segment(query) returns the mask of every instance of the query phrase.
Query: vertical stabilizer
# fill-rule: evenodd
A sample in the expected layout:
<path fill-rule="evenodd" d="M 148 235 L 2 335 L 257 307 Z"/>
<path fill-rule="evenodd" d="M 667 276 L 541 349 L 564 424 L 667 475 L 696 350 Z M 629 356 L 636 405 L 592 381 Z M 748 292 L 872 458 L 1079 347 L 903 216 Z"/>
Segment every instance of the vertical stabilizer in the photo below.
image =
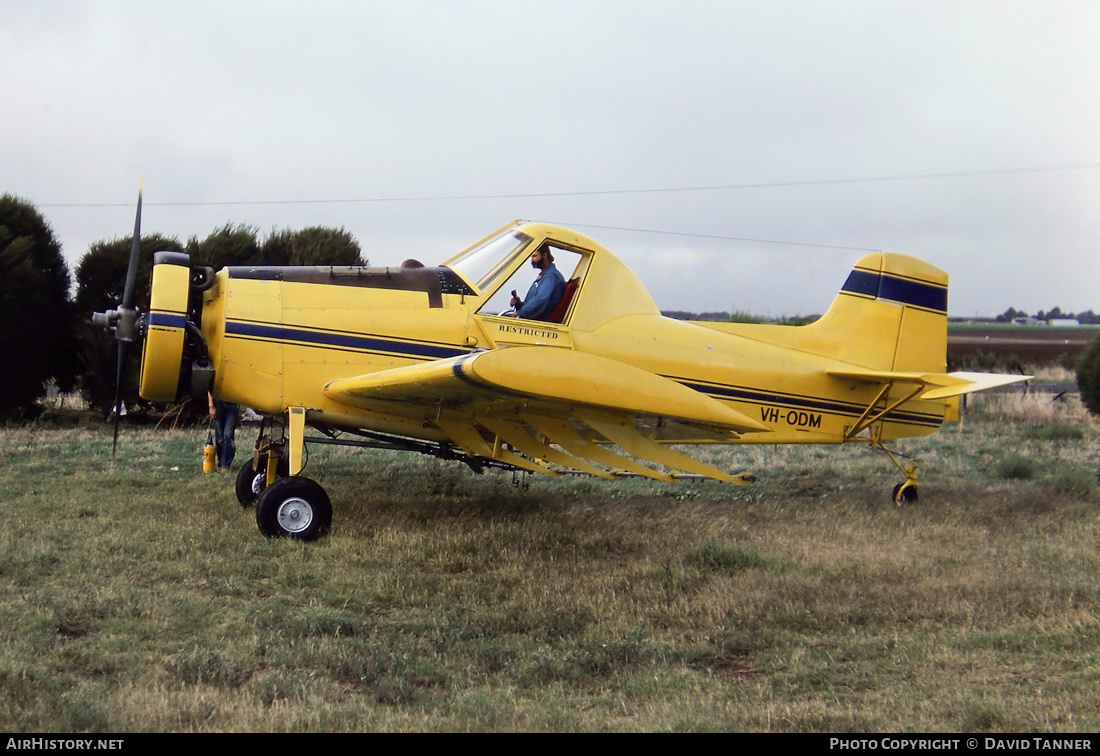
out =
<path fill-rule="evenodd" d="M 870 369 L 888 371 L 921 371 L 944 372 L 946 365 L 948 276 L 942 270 L 915 258 L 895 253 L 877 252 L 868 255 L 857 262 L 830 308 L 822 318 L 811 326 L 821 353 Z"/>

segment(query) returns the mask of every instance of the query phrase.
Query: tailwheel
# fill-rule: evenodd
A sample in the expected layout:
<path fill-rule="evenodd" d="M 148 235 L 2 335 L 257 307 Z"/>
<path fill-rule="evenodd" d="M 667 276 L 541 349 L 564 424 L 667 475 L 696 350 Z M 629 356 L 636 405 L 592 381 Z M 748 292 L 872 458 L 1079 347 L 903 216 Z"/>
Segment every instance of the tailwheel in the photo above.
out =
<path fill-rule="evenodd" d="M 916 482 L 908 479 L 906 482 L 896 485 L 893 490 L 892 499 L 893 503 L 899 507 L 917 502 L 918 498 L 918 487 Z"/>
<path fill-rule="evenodd" d="M 331 525 L 332 511 L 330 500 L 322 487 L 311 479 L 300 477 L 281 478 L 269 486 L 259 495 L 256 513 L 258 528 L 266 537 L 285 537 L 305 541 L 312 541 L 327 533 Z"/>
<path fill-rule="evenodd" d="M 258 498 L 267 486 L 266 473 L 268 454 L 261 454 L 256 458 L 246 461 L 237 475 L 235 487 L 236 496 L 241 506 L 246 508 L 255 504 Z M 279 478 L 285 478 L 289 472 L 289 464 L 285 456 L 279 459 L 277 463 L 276 474 Z"/>
<path fill-rule="evenodd" d="M 886 454 L 890 460 L 905 476 L 906 480 L 893 488 L 892 501 L 896 506 L 900 507 L 917 502 L 918 498 L 918 487 L 917 464 L 916 460 L 910 459 L 908 466 L 903 466 L 898 459 L 901 455 L 888 449 L 879 441 L 874 441 L 874 447 Z"/>

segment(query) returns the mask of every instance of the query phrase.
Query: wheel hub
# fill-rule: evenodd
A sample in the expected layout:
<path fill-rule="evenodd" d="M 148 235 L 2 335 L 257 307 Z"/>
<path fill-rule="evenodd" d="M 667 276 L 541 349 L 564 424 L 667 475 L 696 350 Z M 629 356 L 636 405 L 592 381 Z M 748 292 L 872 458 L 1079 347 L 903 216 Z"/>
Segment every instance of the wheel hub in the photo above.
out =
<path fill-rule="evenodd" d="M 313 521 L 313 508 L 305 499 L 298 497 L 292 497 L 283 502 L 278 508 L 276 516 L 279 526 L 288 533 L 298 533 L 307 529 Z"/>

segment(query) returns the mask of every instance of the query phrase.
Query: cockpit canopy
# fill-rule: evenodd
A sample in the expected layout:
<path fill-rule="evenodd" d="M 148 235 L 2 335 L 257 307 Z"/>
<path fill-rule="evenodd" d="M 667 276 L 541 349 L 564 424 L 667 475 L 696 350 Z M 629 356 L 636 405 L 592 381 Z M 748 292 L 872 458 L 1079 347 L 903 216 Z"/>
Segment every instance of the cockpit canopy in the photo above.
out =
<path fill-rule="evenodd" d="M 568 229 L 551 225 L 518 221 L 503 228 L 442 264 L 460 275 L 484 299 L 478 307 L 478 314 L 495 315 L 508 310 L 513 290 L 522 297 L 537 274 L 526 262 L 536 249 L 551 250 L 557 268 L 575 292 L 565 311 L 560 313 L 560 322 L 591 327 L 606 319 L 627 314 L 660 314 L 657 306 L 636 276 L 613 254 L 589 238 Z"/>
<path fill-rule="evenodd" d="M 492 236 L 448 261 L 444 265 L 459 273 L 482 294 L 492 290 L 494 281 L 499 278 L 502 272 L 510 268 L 513 261 L 531 246 L 532 238 L 517 229 L 513 226 Z"/>

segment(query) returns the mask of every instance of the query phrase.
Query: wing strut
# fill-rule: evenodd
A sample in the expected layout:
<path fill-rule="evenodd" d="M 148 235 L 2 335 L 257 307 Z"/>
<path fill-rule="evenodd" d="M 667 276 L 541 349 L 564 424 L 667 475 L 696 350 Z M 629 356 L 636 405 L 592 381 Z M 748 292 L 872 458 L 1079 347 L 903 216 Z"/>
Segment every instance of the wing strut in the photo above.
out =
<path fill-rule="evenodd" d="M 593 475 L 615 480 L 615 475 L 607 471 L 589 464 L 580 459 L 565 454 L 555 449 L 545 442 L 534 440 L 521 425 L 506 419 L 490 417 L 477 417 L 476 422 L 524 454 L 537 459 L 543 459 L 552 463 Z M 554 434 L 543 432 L 528 418 L 529 424 L 545 436 L 557 440 Z"/>
<path fill-rule="evenodd" d="M 861 432 L 886 416 L 895 409 L 913 398 L 925 388 L 920 384 L 911 391 L 879 411 L 872 415 L 875 406 L 889 391 L 895 383 L 891 381 L 885 384 L 873 400 L 863 412 L 854 425 L 845 433 L 844 441 L 849 441 Z"/>
<path fill-rule="evenodd" d="M 633 455 L 660 464 L 734 484 L 747 484 L 756 478 L 744 475 L 732 476 L 718 469 L 642 436 L 630 421 L 602 417 L 585 410 L 575 412 L 578 418 L 612 442 Z"/>
<path fill-rule="evenodd" d="M 674 469 L 672 473 L 660 472 L 583 437 L 567 420 L 532 414 L 522 418 L 522 423 L 512 419 L 486 415 L 463 419 L 438 418 L 435 423 L 451 441 L 472 457 L 484 457 L 536 473 L 555 476 L 571 470 L 607 478 L 619 477 L 619 471 L 665 481 L 672 481 L 686 474 L 697 475 L 735 484 L 752 483 L 756 477 L 746 473 L 732 475 L 642 436 L 634 426 L 633 421 L 585 409 L 575 409 L 574 417 L 632 456 Z M 528 426 L 545 438 L 536 440 L 524 426 Z M 491 444 L 477 426 L 496 437 Z M 590 462 L 609 466 L 611 471 L 594 466 Z M 550 445 L 555 443 L 573 456 L 564 453 Z M 520 453 L 501 447 L 504 442 Z M 565 469 L 552 468 L 551 463 Z"/>
<path fill-rule="evenodd" d="M 540 416 L 531 416 L 525 420 L 538 431 L 560 445 L 572 454 L 587 459 L 635 474 L 663 481 L 673 481 L 672 476 L 658 472 L 629 458 L 586 440 L 566 421 Z"/>
<path fill-rule="evenodd" d="M 454 422 L 441 418 L 434 422 L 455 444 L 472 456 L 479 456 L 498 460 L 522 469 L 536 473 L 557 476 L 562 474 L 504 449 L 499 448 L 499 444 L 491 445 L 484 439 L 474 426 L 460 421 Z"/>
<path fill-rule="evenodd" d="M 304 407 L 293 406 L 288 409 L 287 438 L 287 444 L 289 467 L 289 475 L 298 475 L 303 468 L 304 458 L 305 425 L 306 411 Z"/>

